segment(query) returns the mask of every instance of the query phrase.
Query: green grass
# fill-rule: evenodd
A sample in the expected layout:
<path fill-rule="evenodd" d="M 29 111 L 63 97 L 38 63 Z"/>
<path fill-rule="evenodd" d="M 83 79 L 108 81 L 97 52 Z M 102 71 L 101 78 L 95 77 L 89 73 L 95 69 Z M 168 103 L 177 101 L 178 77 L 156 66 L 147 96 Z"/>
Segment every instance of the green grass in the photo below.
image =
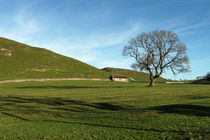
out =
<path fill-rule="evenodd" d="M 191 84 L 178 85 L 156 84 L 157 87 L 149 88 L 146 83 L 127 83 L 113 82 L 91 81 L 66 81 L 52 82 L 30 82 L 2 84 L 0 86 L 0 139 L 89 139 L 143 139 L 147 140 L 162 139 L 210 139 L 210 86 L 201 84 L 197 85 Z"/>
<path fill-rule="evenodd" d="M 149 82 L 149 75 L 143 72 L 139 72 L 137 71 L 124 69 L 116 68 L 104 68 L 103 70 L 109 73 L 110 75 L 115 76 L 124 76 L 129 77 L 127 78 L 131 81 L 144 82 Z M 169 81 L 161 77 L 160 76 L 157 80 L 156 78 L 156 82 L 164 82 Z"/>
<path fill-rule="evenodd" d="M 109 75 L 108 73 L 94 67 L 72 58 L 60 55 L 48 50 L 40 48 L 34 47 L 29 46 L 18 42 L 3 38 L 0 37 L 0 62 L 1 60 L 0 67 L 0 80 L 16 79 L 35 78 L 72 78 L 70 77 L 77 78 L 104 78 L 108 79 Z"/>
<path fill-rule="evenodd" d="M 127 76 L 130 80 L 134 79 L 138 82 L 148 82 L 150 77 L 146 73 L 123 69 L 111 68 L 107 71 L 101 70 L 94 67 L 72 58 L 60 55 L 48 50 L 41 48 L 34 47 L 11 40 L 0 37 L 0 80 L 24 79 L 33 78 L 99 78 L 108 79 L 110 75 L 119 76 Z M 156 82 L 164 82 L 167 80 L 163 78 L 158 78 Z"/>

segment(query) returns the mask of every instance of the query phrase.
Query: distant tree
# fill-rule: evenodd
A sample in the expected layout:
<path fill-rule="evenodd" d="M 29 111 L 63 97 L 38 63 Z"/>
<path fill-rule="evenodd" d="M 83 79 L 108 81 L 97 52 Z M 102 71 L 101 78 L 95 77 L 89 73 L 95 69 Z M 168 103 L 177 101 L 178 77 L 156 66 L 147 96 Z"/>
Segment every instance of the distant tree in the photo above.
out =
<path fill-rule="evenodd" d="M 200 76 L 196 77 L 197 80 L 199 80 L 203 79 L 203 76 Z"/>
<path fill-rule="evenodd" d="M 135 59 L 135 62 L 130 66 L 133 68 L 149 73 L 150 77 L 150 87 L 153 87 L 156 79 L 166 70 L 170 70 L 175 74 L 189 71 L 189 60 L 187 55 L 186 54 L 186 45 L 181 42 L 176 34 L 172 32 L 163 30 L 155 30 L 155 31 L 147 33 L 144 32 L 130 39 L 131 40 L 127 43 L 129 44 L 123 48 L 123 55 L 131 57 Z"/>
<path fill-rule="evenodd" d="M 205 77 L 205 79 L 210 80 L 210 72 L 208 72 Z"/>

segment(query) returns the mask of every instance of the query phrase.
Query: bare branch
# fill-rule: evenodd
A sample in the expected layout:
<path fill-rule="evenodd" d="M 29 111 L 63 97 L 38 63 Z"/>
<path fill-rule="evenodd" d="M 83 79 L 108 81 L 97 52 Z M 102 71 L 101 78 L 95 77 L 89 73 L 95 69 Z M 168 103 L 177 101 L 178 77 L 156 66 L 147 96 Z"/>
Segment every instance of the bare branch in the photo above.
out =
<path fill-rule="evenodd" d="M 141 71 L 146 71 L 150 74 L 150 78 L 151 80 L 157 78 L 163 73 L 164 69 L 166 69 L 170 70 L 175 74 L 182 72 L 186 72 L 189 71 L 189 60 L 186 54 L 186 46 L 181 42 L 176 34 L 172 32 L 163 30 L 155 30 L 155 31 L 147 33 L 142 33 L 133 38 L 132 37 L 128 43 L 128 45 L 123 48 L 123 55 L 125 56 L 129 56 L 133 58 L 134 58 L 135 62 L 132 66 L 133 68 L 138 69 Z"/>

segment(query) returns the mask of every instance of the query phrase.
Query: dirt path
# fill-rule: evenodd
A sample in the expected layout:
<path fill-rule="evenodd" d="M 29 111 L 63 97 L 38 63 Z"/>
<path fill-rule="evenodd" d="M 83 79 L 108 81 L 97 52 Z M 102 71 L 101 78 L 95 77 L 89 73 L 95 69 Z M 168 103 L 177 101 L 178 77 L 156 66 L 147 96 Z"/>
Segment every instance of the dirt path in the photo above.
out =
<path fill-rule="evenodd" d="M 111 81 L 109 79 L 105 79 L 93 78 L 49 78 L 45 79 L 23 79 L 9 80 L 0 81 L 0 84 L 4 83 L 19 82 L 35 81 L 64 81 L 69 80 L 69 81 L 73 80 L 71 81 L 76 80 L 84 80 L 99 81 Z"/>

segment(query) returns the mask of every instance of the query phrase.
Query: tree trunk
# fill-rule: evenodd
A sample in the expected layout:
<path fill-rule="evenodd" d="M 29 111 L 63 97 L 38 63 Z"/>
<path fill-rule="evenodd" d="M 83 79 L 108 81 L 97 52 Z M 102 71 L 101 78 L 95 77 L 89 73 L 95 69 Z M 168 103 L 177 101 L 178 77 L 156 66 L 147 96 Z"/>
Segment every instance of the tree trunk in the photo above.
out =
<path fill-rule="evenodd" d="M 153 78 L 150 79 L 150 83 L 149 87 L 154 87 L 155 81 L 155 79 Z"/>

